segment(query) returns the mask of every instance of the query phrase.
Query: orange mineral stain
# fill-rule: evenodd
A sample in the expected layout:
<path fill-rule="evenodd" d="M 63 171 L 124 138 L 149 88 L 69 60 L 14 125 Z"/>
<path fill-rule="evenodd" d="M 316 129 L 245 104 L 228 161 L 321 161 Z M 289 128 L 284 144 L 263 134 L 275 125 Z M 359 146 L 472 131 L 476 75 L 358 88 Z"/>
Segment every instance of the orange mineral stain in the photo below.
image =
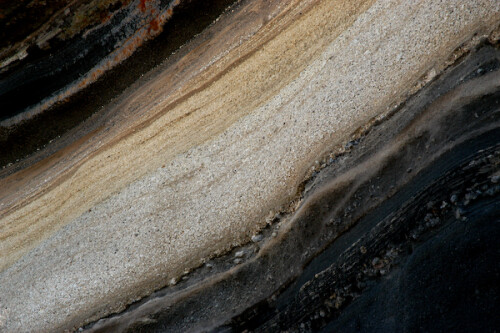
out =
<path fill-rule="evenodd" d="M 146 2 L 149 0 L 140 0 L 140 2 L 138 6 L 138 8 L 142 11 L 140 12 L 145 12 L 146 10 Z"/>
<path fill-rule="evenodd" d="M 159 29 L 159 24 L 158 19 L 154 18 L 156 19 L 153 19 L 150 23 L 150 25 L 148 29 L 148 33 L 150 33 L 152 29 L 152 31 L 158 31 Z"/>
<path fill-rule="evenodd" d="M 111 18 L 111 14 L 110 14 L 106 12 L 105 13 L 101 13 L 100 16 L 101 23 L 105 23 L 106 22 Z"/>

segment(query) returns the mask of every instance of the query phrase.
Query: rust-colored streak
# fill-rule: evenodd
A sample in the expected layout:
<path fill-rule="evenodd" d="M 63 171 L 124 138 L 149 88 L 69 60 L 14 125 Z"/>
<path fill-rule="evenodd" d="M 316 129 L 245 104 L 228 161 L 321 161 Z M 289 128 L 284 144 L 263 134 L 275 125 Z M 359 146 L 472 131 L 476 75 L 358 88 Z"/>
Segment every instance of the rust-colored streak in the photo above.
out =
<path fill-rule="evenodd" d="M 101 23 L 105 23 L 106 22 L 111 18 L 111 14 L 107 12 L 102 12 L 100 15 L 100 17 Z"/>
<path fill-rule="evenodd" d="M 153 19 L 150 23 L 150 25 L 148 29 L 148 33 L 150 33 L 152 31 L 159 31 L 160 27 L 159 28 L 159 23 L 157 18 Z"/>
<path fill-rule="evenodd" d="M 147 7 L 146 4 L 149 1 L 147 0 L 140 0 L 140 4 L 139 2 L 138 8 L 142 11 L 140 12 L 145 12 Z"/>

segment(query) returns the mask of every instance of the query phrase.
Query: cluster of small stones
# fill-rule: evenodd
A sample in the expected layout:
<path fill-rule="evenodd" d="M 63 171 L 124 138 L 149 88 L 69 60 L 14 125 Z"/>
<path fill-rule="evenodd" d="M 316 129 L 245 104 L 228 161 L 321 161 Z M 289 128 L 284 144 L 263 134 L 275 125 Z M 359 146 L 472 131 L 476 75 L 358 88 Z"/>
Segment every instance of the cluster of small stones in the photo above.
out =
<path fill-rule="evenodd" d="M 500 159 L 500 150 L 479 159 L 473 160 L 466 166 L 462 169 L 466 171 L 476 167 L 480 173 L 493 172 L 488 178 L 482 181 L 475 180 L 470 186 L 453 192 L 449 198 L 440 202 L 429 201 L 427 205 L 428 212 L 425 216 L 424 220 L 420 222 L 417 228 L 410 233 L 410 237 L 414 240 L 418 240 L 420 236 L 431 228 L 437 227 L 441 224 L 443 216 L 448 213 L 454 214 L 456 220 L 467 222 L 467 208 L 471 203 L 479 198 L 492 197 L 500 192 Z"/>
<path fill-rule="evenodd" d="M 379 278 L 389 273 L 391 269 L 399 264 L 403 250 L 401 246 L 389 245 L 383 252 L 368 260 L 363 266 L 363 270 L 359 272 L 354 280 L 343 286 L 338 286 L 332 294 L 323 302 L 323 306 L 319 307 L 315 312 L 298 325 L 297 331 L 302 332 L 308 332 L 323 326 L 330 320 L 339 314 L 341 310 L 358 298 L 359 298 L 365 289 Z M 367 247 L 361 246 L 358 250 L 363 254 L 367 254 Z M 320 277 L 317 273 L 315 277 Z"/>
<path fill-rule="evenodd" d="M 234 248 L 228 252 L 205 259 L 203 264 L 196 268 L 189 270 L 187 268 L 179 278 L 170 278 L 167 288 L 177 286 L 181 289 L 186 286 L 188 280 L 197 281 L 201 280 L 207 274 L 221 272 L 244 263 L 255 256 L 259 252 L 261 247 L 269 240 L 278 236 L 281 227 L 284 222 L 284 213 L 271 211 L 266 221 L 266 227 L 261 230 L 257 233 L 252 235 L 249 242 L 240 246 Z"/>

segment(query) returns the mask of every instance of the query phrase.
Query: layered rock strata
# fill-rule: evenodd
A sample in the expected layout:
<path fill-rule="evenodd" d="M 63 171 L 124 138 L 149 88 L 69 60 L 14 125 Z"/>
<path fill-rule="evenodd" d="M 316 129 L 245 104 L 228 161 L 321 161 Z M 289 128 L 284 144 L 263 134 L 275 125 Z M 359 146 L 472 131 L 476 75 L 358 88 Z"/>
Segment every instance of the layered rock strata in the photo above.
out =
<path fill-rule="evenodd" d="M 304 180 L 315 172 L 336 146 L 350 140 L 349 136 L 378 117 L 382 119 L 445 68 L 489 37 L 494 41 L 498 33 L 490 34 L 500 21 L 500 4 L 495 1 L 475 1 L 456 4 L 433 1 L 241 1 L 208 28 L 104 108 L 35 155 L 2 170 L 0 206 L 0 327 L 7 331 L 47 331 L 73 329 L 125 309 L 128 305 L 176 281 L 194 268 L 247 242 L 281 211 L 322 213 L 320 193 L 301 203 Z M 259 296 L 263 299 L 301 272 L 299 266 L 277 267 L 287 263 L 287 248 L 273 256 L 258 253 L 256 262 L 270 272 L 270 285 L 241 304 L 248 306 Z M 344 201 L 380 169 L 360 158 L 330 194 Z M 414 159 L 411 137 L 423 129 L 410 123 L 412 115 L 389 127 L 395 137 L 405 124 L 417 127 L 384 151 L 376 141 L 370 146 L 382 149 L 375 161 L 380 162 L 401 150 Z M 495 72 L 456 87 L 466 99 L 491 94 L 497 89 Z M 402 186 L 438 158 L 440 151 L 434 151 L 410 173 L 405 166 L 394 186 Z M 244 308 L 222 313 L 225 319 L 208 323 L 201 314 L 192 319 L 199 325 L 245 325 L 245 315 L 231 323 L 224 322 Z M 310 250 L 299 251 L 307 258 L 323 247 L 315 243 L 317 228 L 305 219 L 307 226 L 298 238 L 314 240 Z M 238 283 L 224 292 L 238 292 L 246 278 L 244 266 L 237 266 L 213 280 L 232 273 Z M 428 131 L 447 125 L 446 111 L 423 112 L 437 124 Z M 472 135 L 490 129 L 478 113 L 477 130 L 471 121 Z M 287 230 L 276 232 L 277 240 L 286 245 Z M 460 107 L 450 95 L 450 106 Z M 280 258 L 273 267 L 264 264 Z"/>
<path fill-rule="evenodd" d="M 459 64 L 450 69 L 381 122 L 376 123 L 329 161 L 307 182 L 297 211 L 278 215 L 266 229 L 249 244 L 209 263 L 186 276 L 176 287 L 168 287 L 139 302 L 121 314 L 103 319 L 88 328 L 90 332 L 119 331 L 148 331 L 155 332 L 195 330 L 234 331 L 347 331 L 351 332 L 445 330 L 488 331 L 498 326 L 496 310 L 500 303 L 499 292 L 498 243 L 500 215 L 500 89 L 500 50 L 483 44 Z M 229 269 L 240 257 L 242 264 Z"/>

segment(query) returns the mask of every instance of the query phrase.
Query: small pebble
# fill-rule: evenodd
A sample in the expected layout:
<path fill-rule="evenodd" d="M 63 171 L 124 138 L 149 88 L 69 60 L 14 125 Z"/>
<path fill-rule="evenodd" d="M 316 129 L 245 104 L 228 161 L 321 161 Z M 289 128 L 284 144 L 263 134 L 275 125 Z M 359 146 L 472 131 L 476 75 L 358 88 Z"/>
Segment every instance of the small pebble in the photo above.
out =
<path fill-rule="evenodd" d="M 465 196 L 465 200 L 471 201 L 472 200 L 476 199 L 476 194 L 473 192 L 469 192 L 471 193 L 467 193 Z"/>
<path fill-rule="evenodd" d="M 336 298 L 335 304 L 335 308 L 338 309 L 341 307 L 344 301 L 344 299 L 343 298 L 339 296 L 339 297 Z"/>
<path fill-rule="evenodd" d="M 233 262 L 236 264 L 241 264 L 243 261 L 243 259 L 239 258 L 235 258 Z"/>
<path fill-rule="evenodd" d="M 261 234 L 257 234 L 259 235 L 253 235 L 251 238 L 252 242 L 256 243 L 257 242 L 261 241 L 263 239 L 263 235 Z"/>
<path fill-rule="evenodd" d="M 490 196 L 493 196 L 495 193 L 494 188 L 491 188 L 487 190 L 486 189 L 485 194 L 486 194 Z"/>
<path fill-rule="evenodd" d="M 366 283 L 361 281 L 360 280 L 357 284 L 358 289 L 362 290 L 363 289 L 366 287 Z"/>
<path fill-rule="evenodd" d="M 429 227 L 434 227 L 438 225 L 440 221 L 440 219 L 436 217 L 437 218 L 433 218 L 428 221 L 426 225 Z"/>
<path fill-rule="evenodd" d="M 272 237 L 276 237 L 277 235 L 276 231 L 275 233 L 274 231 L 272 234 Z"/>
<path fill-rule="evenodd" d="M 497 185 L 493 187 L 488 189 L 485 193 L 490 196 L 492 196 L 499 192 L 500 190 L 500 185 Z"/>
<path fill-rule="evenodd" d="M 491 182 L 494 183 L 498 183 L 500 180 L 500 175 L 495 175 L 491 177 Z"/>
<path fill-rule="evenodd" d="M 398 253 L 397 249 L 393 248 L 390 249 L 386 252 L 385 256 L 392 259 L 396 257 L 397 257 Z"/>
<path fill-rule="evenodd" d="M 457 202 L 458 198 L 456 194 L 453 194 L 450 199 L 450 202 L 454 204 L 455 203 Z"/>
<path fill-rule="evenodd" d="M 235 254 L 235 258 L 242 258 L 244 255 L 245 254 L 244 251 L 237 251 Z"/>

